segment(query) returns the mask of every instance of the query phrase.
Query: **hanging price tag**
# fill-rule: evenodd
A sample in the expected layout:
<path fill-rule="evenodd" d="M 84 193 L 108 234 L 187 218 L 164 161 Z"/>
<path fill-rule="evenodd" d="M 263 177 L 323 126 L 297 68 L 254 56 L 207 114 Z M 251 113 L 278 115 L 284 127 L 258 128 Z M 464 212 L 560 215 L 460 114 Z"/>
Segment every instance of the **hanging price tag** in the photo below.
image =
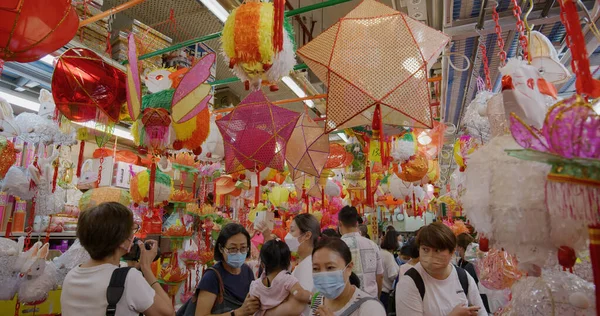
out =
<path fill-rule="evenodd" d="M 250 181 L 251 183 L 251 187 L 257 187 L 258 185 L 258 177 L 256 173 L 252 173 Z"/>
<path fill-rule="evenodd" d="M 379 140 L 370 140 L 369 145 L 369 160 L 372 162 L 382 162 L 381 157 L 381 149 Z"/>

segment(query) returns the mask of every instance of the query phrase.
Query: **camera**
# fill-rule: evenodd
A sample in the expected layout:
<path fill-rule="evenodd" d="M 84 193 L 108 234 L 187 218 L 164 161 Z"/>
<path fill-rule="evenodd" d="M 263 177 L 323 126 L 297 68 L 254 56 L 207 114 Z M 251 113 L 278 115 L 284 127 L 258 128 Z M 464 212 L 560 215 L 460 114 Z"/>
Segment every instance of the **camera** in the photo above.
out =
<path fill-rule="evenodd" d="M 132 245 L 130 251 L 122 257 L 123 260 L 128 261 L 139 261 L 141 253 L 138 243 L 140 240 L 139 238 L 135 237 L 132 243 Z M 161 254 L 160 249 L 159 247 L 158 249 L 157 254 L 153 261 L 155 261 L 159 259 Z M 150 250 L 152 246 L 148 243 L 144 243 L 146 250 Z"/>

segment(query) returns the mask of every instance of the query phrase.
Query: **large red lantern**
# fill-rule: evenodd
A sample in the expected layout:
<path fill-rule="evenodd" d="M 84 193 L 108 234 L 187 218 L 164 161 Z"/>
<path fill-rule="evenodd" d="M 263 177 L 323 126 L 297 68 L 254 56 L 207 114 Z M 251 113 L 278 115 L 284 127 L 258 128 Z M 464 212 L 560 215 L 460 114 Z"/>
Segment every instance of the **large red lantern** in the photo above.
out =
<path fill-rule="evenodd" d="M 27 62 L 35 61 L 59 49 L 70 41 L 75 35 L 79 25 L 79 19 L 75 10 L 71 4 L 71 0 L 1 0 L 0 5 L 0 58 L 6 61 Z"/>
<path fill-rule="evenodd" d="M 104 61 L 101 57 L 92 51 L 84 48 L 72 48 L 64 52 L 58 59 L 52 79 L 52 90 L 55 103 L 59 111 L 70 120 L 77 122 L 84 122 L 92 120 L 98 120 L 98 117 L 107 119 L 112 122 L 118 122 L 121 106 L 126 102 L 125 73 Z"/>

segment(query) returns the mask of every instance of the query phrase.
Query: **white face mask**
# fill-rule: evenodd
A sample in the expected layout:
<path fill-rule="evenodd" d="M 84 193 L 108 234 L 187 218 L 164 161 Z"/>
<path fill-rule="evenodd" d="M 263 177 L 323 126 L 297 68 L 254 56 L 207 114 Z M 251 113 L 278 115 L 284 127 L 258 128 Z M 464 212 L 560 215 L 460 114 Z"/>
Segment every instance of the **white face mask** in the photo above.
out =
<path fill-rule="evenodd" d="M 284 239 L 290 250 L 290 251 L 295 252 L 297 252 L 300 245 L 301 244 L 297 238 L 293 236 L 288 232 L 285 237 Z"/>

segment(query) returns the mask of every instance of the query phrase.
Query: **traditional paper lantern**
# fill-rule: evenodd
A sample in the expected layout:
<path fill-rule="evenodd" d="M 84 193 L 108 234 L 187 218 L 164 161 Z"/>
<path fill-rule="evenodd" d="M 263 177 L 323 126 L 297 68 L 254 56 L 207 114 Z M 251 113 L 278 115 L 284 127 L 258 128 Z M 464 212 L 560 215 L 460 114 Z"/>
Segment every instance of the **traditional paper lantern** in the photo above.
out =
<path fill-rule="evenodd" d="M 131 178 L 130 185 L 130 191 L 133 201 L 134 202 L 140 204 L 147 205 L 149 201 L 150 181 L 150 170 L 145 170 L 138 173 L 133 177 Z M 156 169 L 156 179 L 154 185 L 154 198 L 155 204 L 151 206 L 159 205 L 168 200 L 171 195 L 173 187 L 173 182 L 170 176 Z"/>
<path fill-rule="evenodd" d="M 332 26 L 299 50 L 297 52 L 318 77 L 328 85 L 328 102 L 326 112 L 325 132 L 357 126 L 370 125 L 377 119 L 384 124 L 432 128 L 433 124 L 430 103 L 430 92 L 427 80 L 428 71 L 439 56 L 449 40 L 448 36 L 374 0 L 366 0 Z"/>
<path fill-rule="evenodd" d="M 216 55 L 211 53 L 201 58 L 179 81 L 177 77 L 180 72 L 172 71 L 163 69 L 152 72 L 145 77 L 145 83 L 152 94 L 141 96 L 141 88 L 134 35 L 130 33 L 129 38 L 127 73 L 127 103 L 130 117 L 135 120 L 132 132 L 136 144 L 147 147 L 153 151 L 160 152 L 172 146 L 175 150 L 185 148 L 200 154 L 202 143 L 208 138 L 210 117 L 208 104 L 212 97 L 212 86 L 206 82 L 210 76 L 210 70 L 216 59 Z"/>
<path fill-rule="evenodd" d="M 286 188 L 278 186 L 274 186 L 268 194 L 268 198 L 271 203 L 276 207 L 282 206 L 283 204 L 288 202 L 290 193 Z"/>
<path fill-rule="evenodd" d="M 397 139 L 392 148 L 391 155 L 395 161 L 399 162 L 403 162 L 408 160 L 412 156 L 416 154 L 418 145 L 417 140 L 415 134 L 411 132 L 408 132 L 403 135 Z"/>
<path fill-rule="evenodd" d="M 267 167 L 283 171 L 287 142 L 300 115 L 295 112 L 273 105 L 261 91 L 256 91 L 247 96 L 231 113 L 216 122 L 223 137 L 225 145 L 225 163 L 227 173 L 233 173 L 247 169 L 252 170 L 262 170 Z"/>
<path fill-rule="evenodd" d="M 0 6 L 0 58 L 6 61 L 31 62 L 39 59 L 59 49 L 70 41 L 74 37 L 79 26 L 79 18 L 70 0 L 5 0 Z"/>
<path fill-rule="evenodd" d="M 92 120 L 115 123 L 119 120 L 121 105 L 126 102 L 125 73 L 107 63 L 98 55 L 92 51 L 84 48 L 71 48 L 66 51 L 58 58 L 52 79 L 52 93 L 56 106 L 61 113 L 70 120 L 77 122 L 84 122 Z"/>
<path fill-rule="evenodd" d="M 125 190 L 113 187 L 101 187 L 88 190 L 82 196 L 79 202 L 79 209 L 83 211 L 99 205 L 99 204 L 107 202 L 117 202 L 125 206 L 129 207 L 132 201 L 132 197 L 129 192 Z"/>
<path fill-rule="evenodd" d="M 396 175 L 392 175 L 389 179 L 389 190 L 393 197 L 397 199 L 401 199 L 404 200 L 406 196 L 412 196 L 413 188 L 412 183 L 408 183 L 403 181 Z"/>
<path fill-rule="evenodd" d="M 323 128 L 317 124 L 304 112 L 299 119 L 289 139 L 286 154 L 286 160 L 289 166 L 293 169 L 307 173 L 314 176 L 319 176 L 328 159 L 329 153 L 329 139 L 328 135 L 323 133 Z"/>
<path fill-rule="evenodd" d="M 394 167 L 394 171 L 399 178 L 405 181 L 410 182 L 414 182 L 419 181 L 427 174 L 428 170 L 428 162 L 426 156 L 422 153 L 418 153 L 407 161 L 400 164 L 400 166 L 396 165 Z"/>
<path fill-rule="evenodd" d="M 272 85 L 272 90 L 277 90 L 275 85 L 283 76 L 287 76 L 292 70 L 296 62 L 295 55 L 295 46 L 292 26 L 284 17 L 284 1 L 278 0 L 272 2 L 262 2 L 255 0 L 250 0 L 243 3 L 231 12 L 226 21 L 223 29 L 222 44 L 224 58 L 238 78 L 246 84 L 246 89 L 259 90 L 262 85 Z"/>

